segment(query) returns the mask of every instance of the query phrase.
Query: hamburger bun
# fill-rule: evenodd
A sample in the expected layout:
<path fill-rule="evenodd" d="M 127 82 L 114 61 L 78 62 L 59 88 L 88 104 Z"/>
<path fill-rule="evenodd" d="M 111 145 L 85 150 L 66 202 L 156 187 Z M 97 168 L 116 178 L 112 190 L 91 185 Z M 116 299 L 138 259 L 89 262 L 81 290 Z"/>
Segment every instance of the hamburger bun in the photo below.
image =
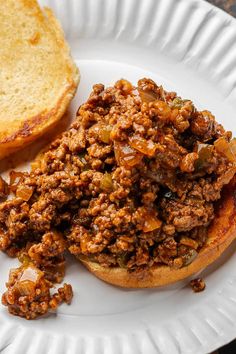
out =
<path fill-rule="evenodd" d="M 174 269 L 167 266 L 155 266 L 142 272 L 129 272 L 124 268 L 117 267 L 111 268 L 106 268 L 97 263 L 91 261 L 84 256 L 79 258 L 79 259 L 87 269 L 97 277 L 106 282 L 114 285 L 126 288 L 151 288 L 171 284 L 186 278 L 192 276 L 205 268 L 216 260 L 232 242 L 236 237 L 236 175 L 223 190 L 221 199 L 217 203 L 215 213 L 215 217 L 208 230 L 208 238 L 206 244 L 200 251 L 196 259 L 190 265 L 178 269 Z"/>
<path fill-rule="evenodd" d="M 40 9 L 36 0 L 0 1 L 0 52 L 1 64 L 0 79 L 1 83 L 0 98 L 0 155 L 1 159 L 20 148 L 24 147 L 42 135 L 62 117 L 76 91 L 79 80 L 79 72 L 72 58 L 61 27 L 50 9 Z"/>

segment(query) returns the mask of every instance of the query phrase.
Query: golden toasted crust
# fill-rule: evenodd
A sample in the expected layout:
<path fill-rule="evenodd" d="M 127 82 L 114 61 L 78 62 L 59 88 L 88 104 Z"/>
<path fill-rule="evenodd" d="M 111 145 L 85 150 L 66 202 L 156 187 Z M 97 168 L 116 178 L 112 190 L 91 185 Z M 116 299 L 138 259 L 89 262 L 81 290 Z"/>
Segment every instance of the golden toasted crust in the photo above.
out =
<path fill-rule="evenodd" d="M 0 1 L 0 56 L 2 64 L 0 75 L 1 86 L 0 93 L 0 158 L 4 157 L 18 149 L 30 143 L 43 134 L 61 118 L 76 91 L 79 80 L 79 72 L 71 57 L 62 29 L 50 9 L 41 10 L 36 0 Z"/>
<path fill-rule="evenodd" d="M 90 261 L 85 257 L 81 257 L 80 260 L 88 269 L 91 272 L 99 278 L 107 282 L 121 287 L 134 288 L 149 288 L 167 285 L 178 281 L 188 277 L 198 272 L 206 267 L 217 259 L 231 243 L 236 237 L 236 176 L 224 190 L 221 199 L 216 208 L 216 216 L 209 229 L 208 236 L 208 240 L 206 244 L 199 253 L 198 257 L 189 265 L 180 269 L 172 269 L 167 266 L 162 266 L 154 267 L 142 273 L 128 273 L 124 268 L 106 268 L 96 263 Z"/>

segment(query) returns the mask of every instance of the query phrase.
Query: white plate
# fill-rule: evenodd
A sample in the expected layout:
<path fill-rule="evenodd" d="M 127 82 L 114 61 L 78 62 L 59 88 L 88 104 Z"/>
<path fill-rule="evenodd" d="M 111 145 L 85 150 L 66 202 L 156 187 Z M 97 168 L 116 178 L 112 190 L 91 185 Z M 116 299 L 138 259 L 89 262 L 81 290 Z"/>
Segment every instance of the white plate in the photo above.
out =
<path fill-rule="evenodd" d="M 72 106 L 73 111 L 86 99 L 92 85 L 99 82 L 110 84 L 123 76 L 135 83 L 142 76 L 149 76 L 168 89 L 175 90 L 184 97 L 192 99 L 200 109 L 205 108 L 211 110 L 224 125 L 236 133 L 234 122 L 236 107 L 236 21 L 221 11 L 200 0 L 49 0 L 40 2 L 52 7 L 61 21 L 72 49 L 73 54 L 81 70 L 82 80 Z M 42 354 L 46 353 L 57 354 L 110 354 L 207 353 L 225 344 L 236 336 L 236 260 L 234 253 L 236 245 L 234 245 L 212 266 L 203 273 L 208 288 L 202 293 L 194 294 L 184 281 L 172 287 L 153 290 L 123 290 L 108 285 L 97 279 L 73 260 L 69 260 L 66 281 L 73 284 L 75 294 L 72 305 L 60 307 L 57 315 L 29 322 L 9 315 L 4 307 L 0 306 L 0 352 L 7 354 Z M 9 268 L 18 263 L 0 254 L 1 272 L 0 292 L 4 292 L 4 282 L 7 278 Z"/>

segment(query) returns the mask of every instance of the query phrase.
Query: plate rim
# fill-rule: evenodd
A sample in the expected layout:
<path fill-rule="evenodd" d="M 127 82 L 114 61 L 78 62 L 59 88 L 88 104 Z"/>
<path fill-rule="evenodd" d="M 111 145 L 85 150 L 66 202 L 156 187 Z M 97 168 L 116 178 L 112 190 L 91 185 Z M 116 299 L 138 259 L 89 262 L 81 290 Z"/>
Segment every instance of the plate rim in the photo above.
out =
<path fill-rule="evenodd" d="M 231 331 L 227 330 L 229 326 L 226 323 L 227 332 L 218 333 L 216 338 L 214 342 L 205 344 L 201 346 L 196 350 L 195 348 L 194 353 L 200 354 L 215 350 L 217 344 L 217 347 L 221 347 L 231 341 L 235 337 L 236 329 L 236 323 L 231 324 Z M 203 7 L 207 10 L 214 12 L 214 16 L 219 16 L 226 19 L 232 26 L 236 27 L 236 19 L 232 16 L 221 9 L 210 3 L 204 0 L 191 0 L 191 4 L 197 7 Z M 91 344 L 89 340 L 85 339 L 83 346 L 77 342 L 73 344 L 76 351 L 79 347 L 82 353 L 95 353 L 96 343 L 97 338 L 93 338 L 93 343 Z M 20 334 L 15 336 L 15 343 L 13 347 L 16 349 L 20 339 L 24 338 L 28 340 L 34 331 L 27 329 L 22 322 Z M 155 343 L 155 339 L 153 339 L 149 331 L 147 337 L 150 342 L 154 347 L 156 353 L 163 352 L 159 346 L 159 342 Z M 106 341 L 101 336 L 102 344 L 100 343 L 99 349 L 96 353 L 100 354 L 105 352 L 106 348 L 105 349 Z M 193 353 L 192 351 L 182 351 L 181 347 L 178 347 L 178 337 L 174 339 L 175 343 L 176 353 Z M 56 347 L 58 349 L 57 338 L 51 338 L 52 342 L 52 353 L 56 353 Z M 138 347 L 139 345 L 138 339 L 134 337 L 131 342 L 131 346 L 134 348 Z M 236 279 L 231 283 L 225 285 L 226 293 L 231 287 L 236 286 Z M 65 337 L 64 347 L 72 348 L 70 342 L 69 344 L 69 339 Z M 176 0 L 174 1 L 184 2 L 190 7 L 190 0 Z M 115 352 L 114 346 L 115 344 L 111 341 L 110 347 L 112 348 L 112 352 Z M 4 326 L 4 320 L 0 319 L 0 327 L 3 322 Z M 49 2 L 52 4 L 58 0 L 53 0 Z M 1 338 L 2 338 L 0 333 L 0 349 L 1 347 Z M 35 349 L 34 352 L 40 354 L 40 352 Z M 190 333 L 191 337 L 195 334 L 188 332 L 187 335 Z M 69 0 L 72 3 L 77 1 L 75 0 Z M 168 0 L 170 4 L 174 0 Z M 146 0 L 135 0 L 141 2 Z M 150 3 L 156 1 L 154 0 L 150 0 Z M 221 321 L 226 321 L 227 323 L 227 318 Z M 128 338 L 126 343 L 130 343 Z M 216 311 L 220 310 L 219 306 Z M 158 0 L 162 2 L 166 0 Z M 219 312 L 221 316 L 223 316 L 221 312 Z M 132 343 L 133 340 L 136 344 Z M 107 3 L 107 0 L 103 1 Z M 12 326 L 16 328 L 16 325 Z M 168 354 L 168 351 L 164 352 Z M 91 5 L 92 1 L 89 2 Z M 8 353 L 13 353 L 12 351 Z"/>

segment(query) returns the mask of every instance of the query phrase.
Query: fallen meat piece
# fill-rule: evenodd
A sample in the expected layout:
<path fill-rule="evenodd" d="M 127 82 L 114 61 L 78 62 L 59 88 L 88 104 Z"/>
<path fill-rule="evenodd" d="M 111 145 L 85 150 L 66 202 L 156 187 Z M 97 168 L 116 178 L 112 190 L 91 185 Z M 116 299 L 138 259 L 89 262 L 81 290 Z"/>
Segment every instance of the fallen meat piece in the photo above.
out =
<path fill-rule="evenodd" d="M 26 268 L 24 265 L 10 271 L 9 280 L 7 283 L 7 290 L 2 297 L 2 304 L 8 307 L 9 313 L 28 319 L 35 319 L 35 318 L 45 314 L 51 309 L 56 310 L 59 305 L 64 302 L 70 305 L 73 295 L 71 285 L 65 284 L 53 295 L 50 294 L 50 290 L 53 286 L 52 283 L 45 279 L 44 273 L 37 268 L 33 264 L 29 264 Z"/>
<path fill-rule="evenodd" d="M 206 285 L 203 279 L 201 278 L 198 278 L 191 280 L 190 285 L 192 289 L 195 293 L 203 291 L 205 289 Z"/>

